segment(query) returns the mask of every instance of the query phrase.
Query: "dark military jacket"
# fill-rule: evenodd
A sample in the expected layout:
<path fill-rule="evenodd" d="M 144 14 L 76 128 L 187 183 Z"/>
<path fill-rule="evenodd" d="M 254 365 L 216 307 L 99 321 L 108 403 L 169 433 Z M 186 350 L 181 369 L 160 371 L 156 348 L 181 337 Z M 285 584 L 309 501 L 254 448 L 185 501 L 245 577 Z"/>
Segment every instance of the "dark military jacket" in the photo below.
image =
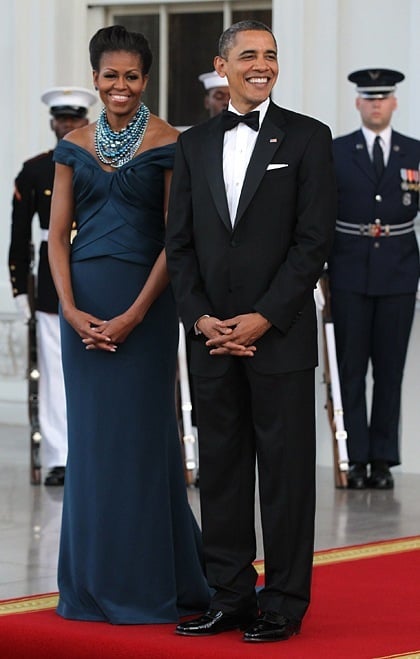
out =
<path fill-rule="evenodd" d="M 31 261 L 32 221 L 35 214 L 38 216 L 41 229 L 48 230 L 49 226 L 51 199 L 54 175 L 53 151 L 51 150 L 29 160 L 25 162 L 15 181 L 15 191 L 13 201 L 11 236 L 9 252 L 9 266 L 11 283 L 14 296 L 28 292 L 28 280 L 30 273 Z M 58 299 L 49 267 L 47 241 L 41 241 L 39 249 L 38 270 L 36 279 L 35 294 L 35 309 L 51 313 L 58 313 Z"/>
<path fill-rule="evenodd" d="M 338 219 L 333 248 L 329 260 L 329 271 L 332 288 L 370 295 L 390 295 L 416 292 L 420 275 L 419 252 L 415 231 L 408 230 L 419 210 L 419 183 L 420 141 L 392 131 L 391 149 L 388 164 L 378 184 L 362 130 L 347 135 L 335 139 L 333 145 L 338 191 Z M 371 225 L 371 230 L 357 230 L 356 226 L 366 227 Z M 349 233 L 337 230 L 339 228 L 349 231 Z"/>

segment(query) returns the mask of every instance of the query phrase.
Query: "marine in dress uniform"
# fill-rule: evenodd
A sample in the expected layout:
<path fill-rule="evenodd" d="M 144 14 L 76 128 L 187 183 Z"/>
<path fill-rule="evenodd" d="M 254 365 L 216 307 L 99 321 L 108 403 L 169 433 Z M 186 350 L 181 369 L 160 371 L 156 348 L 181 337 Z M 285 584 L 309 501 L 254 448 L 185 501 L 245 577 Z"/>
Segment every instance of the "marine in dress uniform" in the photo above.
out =
<path fill-rule="evenodd" d="M 42 466 L 48 470 L 44 483 L 49 486 L 63 485 L 67 455 L 67 433 L 65 397 L 61 358 L 58 311 L 58 299 L 49 268 L 47 246 L 51 198 L 54 176 L 53 149 L 26 161 L 16 179 L 12 211 L 11 241 L 9 251 L 9 268 L 13 294 L 18 309 L 25 320 L 29 320 L 31 313 L 28 297 L 28 282 L 31 265 L 32 241 L 32 219 L 37 214 L 40 225 L 40 245 L 35 289 L 35 300 L 37 335 L 37 352 L 40 375 L 38 394 L 40 427 L 42 438 Z M 46 91 L 40 98 L 50 108 L 51 126 L 58 140 L 75 128 L 86 124 L 88 107 L 97 101 L 96 96 L 88 90 L 76 87 L 57 87 Z"/>
<path fill-rule="evenodd" d="M 420 141 L 395 132 L 389 123 L 398 103 L 394 95 L 396 84 L 405 79 L 401 72 L 385 69 L 355 71 L 347 78 L 358 86 L 356 104 L 362 119 L 361 129 L 334 140 L 334 152 L 338 189 L 338 215 L 333 249 L 329 261 L 330 286 L 345 423 L 347 432 L 350 463 L 347 487 L 355 489 L 371 488 L 390 489 L 394 485 L 390 467 L 400 464 L 399 439 L 400 409 L 402 378 L 414 313 L 416 294 L 420 272 L 419 251 L 413 224 L 419 209 L 419 179 Z M 369 361 L 372 367 L 373 386 L 371 410 L 367 411 L 366 378 Z"/>

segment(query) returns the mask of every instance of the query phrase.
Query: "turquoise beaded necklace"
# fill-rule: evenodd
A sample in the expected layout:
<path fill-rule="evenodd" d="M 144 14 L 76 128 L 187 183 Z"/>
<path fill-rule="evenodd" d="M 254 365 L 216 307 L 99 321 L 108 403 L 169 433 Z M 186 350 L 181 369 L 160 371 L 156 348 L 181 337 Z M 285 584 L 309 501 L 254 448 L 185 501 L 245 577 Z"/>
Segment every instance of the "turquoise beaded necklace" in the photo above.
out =
<path fill-rule="evenodd" d="M 101 162 L 115 168 L 120 167 L 132 159 L 142 142 L 148 123 L 150 115 L 149 109 L 142 102 L 136 113 L 125 128 L 119 131 L 113 131 L 109 125 L 106 114 L 106 107 L 103 108 L 96 125 L 95 136 L 95 149 L 98 157 Z"/>

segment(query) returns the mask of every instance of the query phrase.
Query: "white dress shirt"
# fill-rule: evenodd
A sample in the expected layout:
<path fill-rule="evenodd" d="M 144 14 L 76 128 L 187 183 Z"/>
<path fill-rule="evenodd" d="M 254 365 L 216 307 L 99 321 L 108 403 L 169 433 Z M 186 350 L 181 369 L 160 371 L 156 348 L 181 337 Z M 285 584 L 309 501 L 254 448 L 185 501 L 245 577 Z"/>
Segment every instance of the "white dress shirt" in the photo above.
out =
<path fill-rule="evenodd" d="M 228 205 L 232 226 L 234 225 L 240 196 L 246 172 L 259 131 L 254 130 L 244 123 L 240 123 L 234 128 L 225 132 L 224 138 L 223 157 L 223 172 Z M 269 105 L 270 99 L 267 99 L 254 109 L 260 111 L 259 124 L 260 128 Z M 240 114 L 229 101 L 228 109 L 236 114 Z"/>
<path fill-rule="evenodd" d="M 382 148 L 384 155 L 384 163 L 386 167 L 387 165 L 390 155 L 391 145 L 391 140 L 392 130 L 391 126 L 389 126 L 380 133 L 379 132 L 380 140 L 380 144 Z M 377 133 L 376 133 L 364 126 L 362 126 L 361 129 L 365 138 L 367 145 L 369 155 L 371 160 L 373 160 L 373 149 L 374 143 Z"/>
<path fill-rule="evenodd" d="M 223 172 L 228 205 L 232 226 L 234 225 L 240 196 L 246 172 L 259 131 L 254 130 L 244 123 L 240 123 L 234 128 L 225 132 L 224 136 L 223 157 Z M 260 111 L 259 122 L 260 127 L 267 111 L 270 100 L 269 98 L 254 109 Z M 201 319 L 210 317 L 207 313 L 199 317 L 194 325 L 194 331 L 196 335 L 202 334 L 197 325 Z M 241 114 L 229 102 L 228 109 L 236 114 Z"/>

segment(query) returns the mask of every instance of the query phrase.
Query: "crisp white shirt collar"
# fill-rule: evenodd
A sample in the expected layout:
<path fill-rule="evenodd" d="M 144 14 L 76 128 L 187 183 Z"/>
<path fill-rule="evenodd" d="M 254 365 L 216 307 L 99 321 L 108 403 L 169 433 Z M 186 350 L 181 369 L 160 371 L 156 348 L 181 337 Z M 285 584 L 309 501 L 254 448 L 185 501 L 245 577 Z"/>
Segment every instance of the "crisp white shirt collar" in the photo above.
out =
<path fill-rule="evenodd" d="M 255 108 L 254 107 L 254 111 L 258 111 L 260 112 L 259 121 L 259 127 L 261 127 L 261 125 L 264 119 L 270 103 L 270 98 L 268 98 Z M 236 114 L 242 114 L 244 113 L 239 113 L 234 107 L 231 102 L 232 101 L 229 101 L 228 110 L 229 110 Z"/>
<path fill-rule="evenodd" d="M 387 165 L 391 150 L 392 130 L 391 126 L 389 124 L 384 130 L 379 133 L 380 139 L 380 143 L 382 147 L 384 155 L 384 159 L 385 165 Z M 375 139 L 378 134 L 373 131 L 362 125 L 361 129 L 366 141 L 368 152 L 371 159 L 372 159 L 373 149 Z"/>
<path fill-rule="evenodd" d="M 377 135 L 377 133 L 362 125 L 361 129 L 362 131 L 369 149 L 373 148 L 373 144 Z M 388 146 L 391 142 L 391 138 L 392 130 L 391 126 L 389 124 L 384 130 L 379 133 L 382 142 L 383 142 L 384 146 Z"/>

